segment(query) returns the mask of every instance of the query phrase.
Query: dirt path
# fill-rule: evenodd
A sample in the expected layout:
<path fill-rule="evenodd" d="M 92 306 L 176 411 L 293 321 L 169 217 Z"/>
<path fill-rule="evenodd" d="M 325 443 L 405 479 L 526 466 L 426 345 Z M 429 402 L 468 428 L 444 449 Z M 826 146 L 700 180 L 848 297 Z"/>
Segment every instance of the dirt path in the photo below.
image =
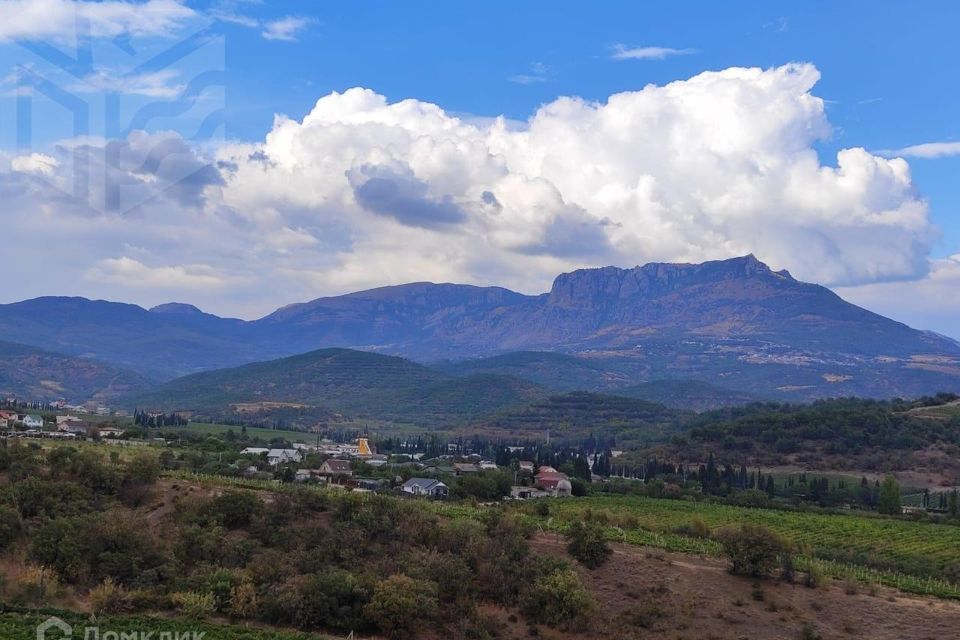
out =
<path fill-rule="evenodd" d="M 812 589 L 775 580 L 755 581 L 730 575 L 723 560 L 663 552 L 659 550 L 617 544 L 611 559 L 597 571 L 580 570 L 582 577 L 601 605 L 602 612 L 592 638 L 697 639 L 803 640 L 805 628 L 826 640 L 849 638 L 876 640 L 942 640 L 960 637 L 960 602 L 910 596 L 885 588 L 856 587 L 856 591 L 832 580 L 824 588 Z M 566 556 L 564 539 L 545 533 L 531 543 L 538 553 Z M 565 638 L 563 634 L 547 631 L 542 637 Z"/>

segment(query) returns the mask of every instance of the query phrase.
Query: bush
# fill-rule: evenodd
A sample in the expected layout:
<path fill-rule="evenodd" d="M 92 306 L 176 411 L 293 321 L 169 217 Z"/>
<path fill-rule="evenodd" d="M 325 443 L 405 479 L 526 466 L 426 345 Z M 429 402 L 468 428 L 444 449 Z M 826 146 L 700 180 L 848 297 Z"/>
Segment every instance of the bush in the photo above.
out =
<path fill-rule="evenodd" d="M 98 615 L 106 613 L 111 614 L 128 612 L 132 610 L 131 600 L 127 593 L 122 586 L 116 584 L 111 578 L 107 578 L 104 582 L 90 591 L 89 596 L 93 613 Z"/>
<path fill-rule="evenodd" d="M 825 578 L 823 573 L 819 566 L 811 563 L 804 577 L 804 586 L 811 588 L 818 588 L 823 585 Z"/>
<path fill-rule="evenodd" d="M 436 585 L 426 581 L 416 580 L 404 575 L 393 575 L 377 584 L 371 600 L 364 609 L 365 617 L 391 638 L 406 638 L 412 636 L 417 629 L 428 624 L 435 617 L 437 610 L 437 592 Z"/>
<path fill-rule="evenodd" d="M 584 586 L 576 572 L 571 569 L 561 569 L 537 580 L 523 595 L 521 605 L 526 616 L 533 621 L 573 630 L 583 630 L 596 610 L 596 602 Z"/>
<path fill-rule="evenodd" d="M 232 588 L 230 596 L 230 616 L 236 618 L 254 618 L 259 614 L 260 602 L 255 587 L 250 583 L 246 582 L 238 585 Z"/>
<path fill-rule="evenodd" d="M 576 522 L 570 528 L 567 534 L 569 542 L 567 548 L 570 554 L 585 566 L 592 569 L 596 568 L 604 564 L 613 551 L 606 542 L 602 526 L 594 522 Z"/>
<path fill-rule="evenodd" d="M 210 512 L 221 525 L 229 529 L 243 528 L 249 525 L 254 517 L 262 511 L 263 505 L 258 497 L 253 492 L 243 491 L 226 493 L 213 500 L 210 506 Z"/>
<path fill-rule="evenodd" d="M 44 567 L 31 566 L 14 579 L 8 588 L 8 594 L 11 601 L 15 604 L 19 605 L 40 606 L 48 604 L 50 598 L 60 593 L 60 586 L 55 573 Z"/>
<path fill-rule="evenodd" d="M 309 577 L 301 589 L 302 602 L 298 612 L 296 621 L 298 626 L 303 629 L 327 628 L 336 630 L 349 631 L 361 627 L 363 622 L 363 610 L 370 597 L 368 592 L 354 575 L 346 571 L 333 569 Z"/>
<path fill-rule="evenodd" d="M 754 577 L 764 577 L 770 575 L 777 566 L 780 555 L 788 552 L 788 546 L 780 536 L 764 527 L 752 525 L 745 525 L 737 531 L 729 529 L 721 531 L 718 537 L 726 553 L 732 564 L 731 572 L 738 575 L 744 575 Z"/>
<path fill-rule="evenodd" d="M 0 552 L 11 544 L 19 535 L 21 531 L 21 523 L 19 515 L 14 509 L 4 506 L 0 506 Z"/>
<path fill-rule="evenodd" d="M 179 611 L 189 618 L 200 619 L 210 615 L 215 612 L 216 605 L 214 595 L 209 593 L 185 592 L 179 592 L 171 595 L 171 602 Z"/>

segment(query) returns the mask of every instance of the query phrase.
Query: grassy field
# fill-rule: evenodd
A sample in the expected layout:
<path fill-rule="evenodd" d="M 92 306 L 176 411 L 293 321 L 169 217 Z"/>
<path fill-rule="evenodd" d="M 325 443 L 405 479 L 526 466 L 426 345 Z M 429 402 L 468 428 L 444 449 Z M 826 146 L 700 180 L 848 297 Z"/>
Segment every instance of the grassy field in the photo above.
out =
<path fill-rule="evenodd" d="M 89 616 L 70 612 L 55 610 L 16 613 L 0 609 L 0 638 L 7 640 L 35 640 L 37 636 L 37 627 L 54 614 L 73 627 L 72 638 L 87 638 L 86 627 L 98 627 L 100 637 L 114 631 L 120 638 L 125 633 L 136 633 L 137 639 L 152 631 L 154 639 L 168 633 L 172 637 L 201 637 L 205 640 L 322 640 L 336 638 L 333 636 L 259 629 L 237 625 L 222 625 L 165 618 L 155 618 L 144 616 L 101 617 L 93 624 Z M 51 628 L 46 635 L 50 638 L 64 637 L 58 629 Z M 181 635 L 191 633 L 196 632 L 197 636 Z"/>

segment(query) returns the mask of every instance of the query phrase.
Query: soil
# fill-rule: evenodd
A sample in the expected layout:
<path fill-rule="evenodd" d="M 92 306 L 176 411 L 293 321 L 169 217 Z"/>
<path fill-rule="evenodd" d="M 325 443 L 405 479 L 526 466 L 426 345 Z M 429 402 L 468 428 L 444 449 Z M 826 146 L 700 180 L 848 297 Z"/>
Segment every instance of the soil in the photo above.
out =
<path fill-rule="evenodd" d="M 825 586 L 814 589 L 773 579 L 758 581 L 729 574 L 724 561 L 633 546 L 613 545 L 614 553 L 606 564 L 596 570 L 577 569 L 601 608 L 594 628 L 586 633 L 568 634 L 541 626 L 536 632 L 541 639 L 593 638 L 695 640 L 785 640 L 862 638 L 872 640 L 942 640 L 960 635 L 960 602 L 913 596 L 890 589 L 828 580 Z M 562 538 L 545 534 L 534 539 L 531 546 L 537 552 L 569 558 Z M 529 627 L 504 620 L 514 638 L 531 637 Z"/>

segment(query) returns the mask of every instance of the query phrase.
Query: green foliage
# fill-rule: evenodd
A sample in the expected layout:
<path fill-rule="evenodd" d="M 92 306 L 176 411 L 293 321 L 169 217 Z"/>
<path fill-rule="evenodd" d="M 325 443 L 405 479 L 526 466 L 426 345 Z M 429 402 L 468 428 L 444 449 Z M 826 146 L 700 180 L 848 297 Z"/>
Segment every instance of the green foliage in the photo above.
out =
<path fill-rule="evenodd" d="M 597 607 L 595 600 L 584 586 L 576 572 L 570 569 L 560 569 L 536 580 L 530 588 L 525 591 L 522 602 L 523 612 L 532 620 L 546 624 L 574 630 L 581 630 L 586 627 L 591 617 L 595 614 Z"/>
<path fill-rule="evenodd" d="M 22 529 L 20 517 L 16 510 L 10 507 L 0 505 L 0 552 L 4 549 L 18 538 Z"/>
<path fill-rule="evenodd" d="M 936 443 L 960 445 L 960 430 L 945 420 L 939 420 L 917 412 L 928 407 L 938 407 L 956 399 L 952 394 L 943 394 L 932 398 L 922 398 L 914 402 L 869 400 L 856 398 L 821 400 L 808 405 L 760 403 L 711 411 L 700 415 L 691 425 L 689 435 L 694 441 L 719 445 L 726 449 L 760 455 L 772 447 L 782 453 L 822 449 L 827 455 L 856 456 L 870 451 L 919 450 Z"/>
<path fill-rule="evenodd" d="M 188 591 L 186 592 L 178 592 L 171 595 L 171 601 L 177 609 L 179 611 L 189 618 L 196 619 L 202 619 L 209 616 L 215 612 L 216 608 L 216 603 L 213 594 Z"/>
<path fill-rule="evenodd" d="M 262 512 L 264 506 L 257 495 L 249 491 L 227 492 L 214 499 L 209 506 L 209 512 L 212 517 L 223 526 L 229 529 L 241 528 L 249 525 L 255 516 Z"/>
<path fill-rule="evenodd" d="M 744 525 L 739 530 L 729 529 L 721 531 L 718 535 L 725 552 L 732 564 L 731 569 L 733 574 L 755 577 L 765 577 L 771 575 L 778 565 L 780 555 L 789 552 L 788 546 L 780 536 L 766 528 L 753 525 Z"/>
<path fill-rule="evenodd" d="M 331 569 L 308 577 L 304 583 L 300 592 L 302 600 L 296 619 L 297 626 L 303 629 L 329 629 L 349 632 L 364 627 L 363 609 L 370 599 L 370 591 L 352 574 L 342 569 Z M 387 597 L 381 594 L 381 598 Z"/>
<path fill-rule="evenodd" d="M 488 470 L 460 477 L 454 488 L 455 494 L 461 497 L 471 496 L 481 500 L 497 500 L 510 494 L 512 479 L 510 475 L 501 471 Z"/>
<path fill-rule="evenodd" d="M 370 601 L 364 609 L 367 618 L 391 638 L 407 638 L 420 628 L 426 626 L 437 615 L 438 599 L 436 584 L 414 579 L 404 575 L 393 575 L 377 584 Z"/>
<path fill-rule="evenodd" d="M 902 511 L 901 495 L 899 485 L 893 476 L 887 475 L 881 483 L 880 488 L 878 502 L 878 510 L 880 514 L 895 515 L 899 515 Z"/>
<path fill-rule="evenodd" d="M 586 567 L 593 569 L 598 567 L 605 563 L 612 554 L 612 550 L 606 542 L 603 527 L 596 522 L 589 521 L 585 522 L 574 522 L 567 533 L 568 543 L 567 549 L 570 554 Z"/>
<path fill-rule="evenodd" d="M 87 514 L 89 515 L 50 520 L 38 526 L 31 536 L 30 555 L 33 560 L 54 569 L 63 581 L 75 583 L 99 583 L 109 578 L 120 584 L 152 584 L 160 579 L 160 569 L 164 559 L 152 536 L 138 520 L 113 514 Z"/>

